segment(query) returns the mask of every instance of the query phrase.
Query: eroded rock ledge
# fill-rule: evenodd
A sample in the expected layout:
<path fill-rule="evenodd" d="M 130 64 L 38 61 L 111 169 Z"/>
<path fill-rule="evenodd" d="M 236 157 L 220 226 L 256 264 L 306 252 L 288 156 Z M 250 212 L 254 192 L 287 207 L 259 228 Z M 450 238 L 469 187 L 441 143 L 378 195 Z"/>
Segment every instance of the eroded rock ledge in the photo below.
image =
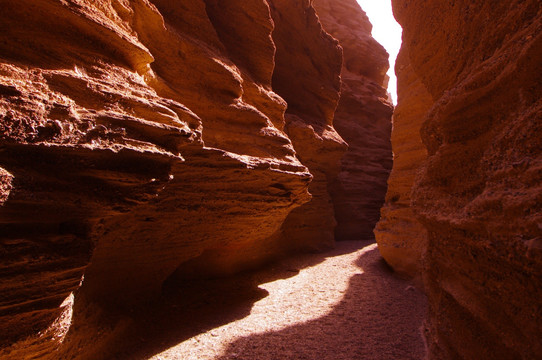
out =
<path fill-rule="evenodd" d="M 400 271 L 411 275 L 422 274 L 430 305 L 429 338 L 431 359 L 533 359 L 542 357 L 542 245 L 542 136 L 542 6 L 539 0 L 521 0 L 504 2 L 484 1 L 419 1 L 393 0 L 396 17 L 403 27 L 403 49 L 397 68 L 399 79 L 399 101 L 393 137 L 396 158 L 382 220 L 377 229 L 377 238 L 385 258 Z M 418 128 L 424 147 L 419 146 Z"/>
<path fill-rule="evenodd" d="M 35 1 L 3 1 L 0 16 L 0 225 L 1 254 L 0 347 L 45 329 L 61 313 L 63 300 L 76 290 L 74 316 L 82 324 L 89 319 L 84 307 L 103 308 L 138 306 L 160 294 L 165 283 L 185 278 L 222 275 L 253 267 L 288 251 L 325 248 L 333 245 L 335 220 L 329 188 L 341 170 L 341 158 L 348 147 L 334 127 L 335 109 L 344 107 L 339 93 L 354 97 L 354 83 L 363 82 L 363 104 L 379 113 L 374 137 L 380 138 L 389 127 L 390 107 L 384 99 L 383 77 L 387 64 L 384 52 L 369 36 L 369 25 L 360 8 L 348 13 L 353 3 L 345 0 L 340 19 L 363 17 L 354 21 L 365 30 L 349 35 L 332 25 L 336 20 L 323 2 L 321 15 L 337 39 L 325 32 L 311 1 L 251 0 L 170 2 L 165 0 Z M 379 180 L 370 180 L 382 188 L 387 172 L 378 168 Z M 376 160 L 389 157 L 384 145 L 374 155 Z M 364 44 L 360 48 L 353 45 L 358 35 Z M 339 41 L 345 41 L 345 62 Z M 364 66 L 355 56 L 370 59 Z"/>

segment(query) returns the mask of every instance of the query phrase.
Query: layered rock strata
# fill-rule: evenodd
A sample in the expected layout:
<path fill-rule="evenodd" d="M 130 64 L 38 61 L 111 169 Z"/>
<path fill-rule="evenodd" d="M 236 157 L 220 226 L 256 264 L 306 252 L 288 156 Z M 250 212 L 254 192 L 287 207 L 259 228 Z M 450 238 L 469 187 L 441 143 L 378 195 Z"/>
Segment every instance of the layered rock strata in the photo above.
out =
<path fill-rule="evenodd" d="M 286 0 L 270 0 L 269 4 L 275 25 L 273 39 L 277 47 L 275 70 L 273 74 L 273 89 L 288 102 L 288 106 L 285 116 L 286 121 L 285 130 L 291 139 L 297 154 L 302 163 L 308 166 L 314 178 L 308 189 L 313 196 L 311 201 L 291 212 L 282 227 L 278 242 L 291 249 L 319 250 L 332 247 L 334 242 L 334 229 L 336 225 L 332 202 L 328 190 L 330 183 L 334 181 L 340 169 L 340 160 L 348 146 L 333 127 L 334 115 L 339 99 L 341 84 L 340 76 L 342 60 L 342 51 L 338 41 L 325 32 L 309 0 L 293 2 Z"/>
<path fill-rule="evenodd" d="M 333 126 L 337 106 L 351 108 L 339 101 L 341 90 L 349 102 L 378 114 L 390 113 L 383 94 L 385 55 L 369 37 L 370 28 L 362 12 L 351 2 L 345 2 L 339 19 L 331 16 L 333 9 L 321 8 L 328 27 L 335 30 L 333 22 L 352 21 L 360 30 L 352 37 L 340 26 L 335 35 L 345 43 L 346 63 L 339 42 L 325 31 L 310 1 L 250 0 L 170 2 L 165 0 L 33 1 L 3 1 L 0 17 L 0 223 L 1 266 L 0 327 L 0 347 L 45 330 L 70 302 L 63 302 L 75 292 L 72 335 L 66 343 L 66 354 L 76 354 L 85 324 L 96 322 L 111 309 L 132 309 L 159 295 L 164 287 L 181 279 L 225 275 L 256 266 L 287 251 L 327 248 L 333 245 L 335 221 L 330 190 L 341 168 L 340 160 L 348 146 Z M 377 115 L 369 127 L 379 139 L 386 126 Z M 357 59 L 355 53 L 368 57 L 366 63 Z M 341 72 L 348 85 L 341 85 Z M 364 134 L 367 144 L 373 135 Z M 362 100 L 353 95 L 360 90 Z"/>
<path fill-rule="evenodd" d="M 431 359 L 472 359 L 476 358 L 533 359 L 542 357 L 542 308 L 539 303 L 542 296 L 542 158 L 541 154 L 542 144 L 542 6 L 538 0 L 520 0 L 508 2 L 478 1 L 437 2 L 395 0 L 393 4 L 396 17 L 403 27 L 403 44 L 413 71 L 433 99 L 421 129 L 421 136 L 428 153 L 422 172 L 412 188 L 411 206 L 427 232 L 427 246 L 422 270 L 430 305 L 429 338 Z M 406 108 L 421 105 L 417 97 L 406 97 L 400 106 Z M 400 82 L 408 81 L 404 75 Z"/>
<path fill-rule="evenodd" d="M 328 0 L 316 0 L 313 2 L 325 29 L 339 41 L 343 49 L 344 57 L 341 72 L 341 95 L 335 115 L 333 124 L 339 134 L 348 144 L 348 150 L 341 160 L 341 171 L 329 187 L 333 202 L 337 223 L 335 234 L 336 240 L 356 240 L 373 238 L 373 229 L 380 216 L 380 211 L 386 192 L 386 183 L 392 164 L 390 136 L 393 107 L 389 100 L 386 92 L 388 63 L 388 53 L 371 36 L 372 27 L 366 15 L 355 0 L 332 1 Z"/>
<path fill-rule="evenodd" d="M 219 245 L 206 250 L 200 255 L 180 265 L 170 280 L 202 276 L 223 276 L 260 264 L 264 258 L 273 258 L 288 252 L 320 250 L 332 247 L 334 242 L 333 230 L 336 223 L 327 185 L 337 176 L 341 158 L 347 145 L 333 128 L 333 115 L 339 98 L 342 51 L 337 41 L 325 32 L 310 1 L 293 2 L 278 0 L 271 0 L 266 3 L 259 1 L 248 2 L 234 1 L 224 8 L 222 2 L 219 7 L 215 2 L 207 2 L 207 11 L 215 22 L 220 20 L 220 26 L 225 26 L 219 33 L 229 47 L 228 53 L 243 60 L 241 67 L 257 69 L 269 65 L 273 75 L 265 77 L 267 83 L 272 82 L 272 91 L 287 103 L 286 111 L 280 113 L 282 121 L 276 125 L 288 136 L 295 150 L 295 156 L 310 170 L 312 181 L 309 186 L 310 200 L 298 208 L 290 211 L 286 219 L 272 234 L 266 232 L 264 238 L 257 234 L 269 224 L 267 218 L 260 218 L 261 224 L 250 224 L 252 230 L 244 232 L 248 243 L 242 242 L 243 246 Z M 271 47 L 274 62 L 267 64 L 256 61 L 249 63 L 244 55 L 262 47 L 261 40 L 246 30 L 250 25 L 232 23 L 230 18 L 236 13 L 241 13 L 241 18 L 257 21 L 265 14 L 271 16 L 273 27 L 266 26 L 267 31 L 263 37 Z M 266 12 L 249 13 L 245 8 L 253 10 L 264 5 Z M 231 227 L 239 227 L 234 223 Z"/>
<path fill-rule="evenodd" d="M 0 302 L 2 345 L 44 328 L 59 312 L 61 302 L 85 280 L 77 296 L 104 305 L 138 303 L 160 293 L 163 282 L 185 262 L 210 251 L 230 254 L 227 264 L 208 265 L 210 272 L 231 271 L 263 261 L 270 253 L 248 251 L 276 233 L 292 209 L 310 200 L 307 188 L 312 176 L 297 158 L 289 138 L 283 131 L 286 102 L 271 89 L 275 47 L 271 37 L 273 25 L 266 1 L 233 2 L 226 12 L 219 11 L 215 2 L 196 1 L 181 5 L 165 1 L 48 1 L 3 2 L 0 49 L 1 182 L 2 296 Z"/>
<path fill-rule="evenodd" d="M 411 191 L 416 178 L 422 170 L 427 155 L 427 151 L 422 142 L 420 131 L 426 115 L 432 103 L 432 98 L 411 67 L 407 48 L 403 47 L 397 58 L 395 71 L 398 79 L 398 105 L 395 109 L 393 116 L 392 146 L 394 151 L 393 168 L 388 181 L 388 186 L 385 203 L 381 210 L 381 218 L 374 231 L 380 252 L 386 260 L 398 273 L 413 278 L 417 278 L 420 285 L 421 281 L 422 263 L 426 247 L 427 237 L 426 230 L 416 218 L 411 206 Z"/>

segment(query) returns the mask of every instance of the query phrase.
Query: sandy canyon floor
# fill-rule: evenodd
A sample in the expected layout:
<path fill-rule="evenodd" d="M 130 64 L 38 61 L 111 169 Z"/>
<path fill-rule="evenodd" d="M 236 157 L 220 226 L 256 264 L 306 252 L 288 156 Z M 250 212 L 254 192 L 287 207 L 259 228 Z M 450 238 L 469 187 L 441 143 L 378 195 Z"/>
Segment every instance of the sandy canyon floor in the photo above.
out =
<path fill-rule="evenodd" d="M 193 299 L 192 304 L 186 303 L 177 315 L 158 313 L 159 322 L 148 323 L 138 345 L 139 349 L 128 356 L 142 359 L 163 360 L 183 359 L 190 360 L 219 359 L 267 360 L 288 359 L 387 359 L 424 359 L 425 349 L 422 332 L 426 306 L 425 296 L 409 283 L 394 276 L 379 255 L 376 245 L 362 242 L 339 242 L 335 250 L 322 254 L 311 254 L 285 260 L 265 270 L 226 281 L 222 280 L 205 285 L 208 297 Z M 190 313 L 194 320 L 180 323 L 180 319 Z"/>
<path fill-rule="evenodd" d="M 426 306 L 425 296 L 409 282 L 396 277 L 380 256 L 376 244 L 350 241 L 337 243 L 336 249 L 322 254 L 308 254 L 286 259 L 257 272 L 242 274 L 232 278 L 186 282 L 182 288 L 172 285 L 161 302 L 149 309 L 132 315 L 121 335 L 104 347 L 96 346 L 107 332 L 102 326 L 79 336 L 79 350 L 68 355 L 59 348 L 51 351 L 51 345 L 22 343 L 1 356 L 7 359 L 24 358 L 55 358 L 155 360 L 300 360 L 304 359 L 335 360 L 423 360 L 426 352 L 423 335 Z M 34 356 L 27 357 L 30 344 Z"/>

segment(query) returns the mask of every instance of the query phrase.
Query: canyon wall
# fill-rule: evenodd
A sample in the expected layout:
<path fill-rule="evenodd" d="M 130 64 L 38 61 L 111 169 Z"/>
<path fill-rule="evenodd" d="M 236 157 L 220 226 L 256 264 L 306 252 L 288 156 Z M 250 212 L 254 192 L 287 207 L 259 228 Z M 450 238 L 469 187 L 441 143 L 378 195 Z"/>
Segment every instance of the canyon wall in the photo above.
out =
<path fill-rule="evenodd" d="M 430 307 L 428 334 L 431 359 L 533 359 L 542 357 L 542 306 L 542 155 L 542 5 L 539 0 L 491 1 L 422 1 L 393 0 L 394 14 L 403 27 L 403 51 L 398 67 L 400 94 L 394 140 L 408 135 L 411 145 L 394 143 L 396 162 L 383 215 L 377 234 L 390 263 L 411 273 L 421 267 Z M 421 160 L 423 153 L 415 134 L 421 123 L 420 134 L 428 156 L 419 163 L 419 173 L 410 192 L 410 209 L 398 216 L 398 211 L 408 206 L 408 187 L 416 170 L 409 157 Z M 395 233 L 404 229 L 414 242 L 405 246 L 403 234 L 386 233 L 391 224 Z M 423 229 L 412 218 L 410 211 L 414 212 Z M 408 126 L 403 120 L 411 116 L 413 122 Z M 394 178 L 403 174 L 404 180 Z M 415 266 L 421 256 L 423 261 Z M 405 91 L 410 85 L 412 92 Z"/>
<path fill-rule="evenodd" d="M 411 190 L 417 176 L 423 168 L 427 153 L 420 135 L 420 130 L 426 114 L 432 104 L 431 97 L 410 64 L 408 49 L 404 46 L 397 57 L 395 70 L 398 80 L 397 92 L 398 96 L 398 102 L 393 115 L 393 130 L 391 138 L 394 153 L 393 164 L 393 169 L 388 180 L 388 186 L 385 203 L 381 210 L 381 218 L 374 231 L 380 253 L 393 268 L 397 272 L 407 277 L 416 278 L 420 285 L 423 257 L 425 251 L 427 238 L 426 230 L 416 218 L 411 206 Z"/>
<path fill-rule="evenodd" d="M 45 1 L 3 2 L 1 21 L 1 136 L 2 196 L 12 189 L 1 209 L 2 267 L 1 334 L 9 334 L 2 340 L 7 342 L 43 328 L 58 314 L 60 303 L 85 280 L 78 295 L 104 305 L 137 303 L 160 293 L 163 282 L 188 260 L 204 257 L 207 252 L 230 253 L 227 263 L 208 264 L 207 272 L 235 271 L 234 267 L 261 261 L 269 254 L 249 252 L 252 246 L 263 242 L 279 230 L 290 210 L 310 200 L 307 188 L 312 176 L 295 155 L 295 150 L 284 130 L 286 102 L 271 89 L 275 48 L 271 35 L 273 25 L 267 3 L 261 1 L 239 2 L 227 12 L 216 11 L 214 2 L 195 1 L 187 5 L 175 5 L 167 1 L 67 1 Z M 230 24 L 229 15 L 244 20 Z M 235 42 L 226 36 L 236 31 Z"/>
<path fill-rule="evenodd" d="M 285 130 L 291 139 L 299 159 L 307 166 L 314 177 L 309 187 L 309 192 L 313 195 L 312 200 L 291 212 L 282 227 L 279 241 L 288 247 L 318 250 L 332 247 L 334 242 L 333 230 L 336 224 L 328 186 L 335 178 L 340 169 L 340 160 L 346 150 L 347 145 L 333 127 L 334 114 L 339 100 L 341 85 L 340 75 L 342 60 L 342 51 L 338 41 L 325 32 L 312 5 L 312 1 L 268 0 L 275 25 L 273 36 L 277 49 L 275 59 L 275 69 L 272 80 L 274 89 L 288 104 L 285 116 L 286 123 Z"/>
<path fill-rule="evenodd" d="M 348 37 L 343 28 L 336 36 L 345 43 L 346 62 L 339 41 L 324 31 L 311 1 L 259 0 L 199 0 L 179 3 L 163 0 L 69 0 L 7 1 L 1 1 L 0 26 L 0 272 L 0 347 L 44 330 L 65 310 L 70 294 L 75 292 L 74 322 L 81 327 L 102 309 L 132 309 L 160 295 L 165 285 L 187 278 L 222 276 L 256 266 L 290 251 L 322 249 L 333 245 L 335 221 L 330 189 L 341 169 L 341 160 L 348 146 L 333 126 L 335 109 L 345 107 L 339 93 L 352 97 L 359 87 L 365 94 L 353 107 L 364 104 L 378 115 L 364 139 L 379 138 L 386 130 L 385 117 L 391 113 L 382 86 L 387 65 L 384 51 L 370 38 L 367 19 L 353 21 L 364 30 Z M 382 182 L 385 171 L 370 164 Z M 327 25 L 332 28 L 335 20 L 327 13 Z M 355 47 L 356 36 L 362 36 L 364 43 Z M 351 17 L 363 16 L 358 7 Z M 348 85 L 341 86 L 341 71 Z"/>
<path fill-rule="evenodd" d="M 373 229 L 380 216 L 380 211 L 386 192 L 386 183 L 392 164 L 390 136 L 393 107 L 386 92 L 388 63 L 388 55 L 384 48 L 371 37 L 372 26 L 365 13 L 355 0 L 334 1 L 330 0 L 314 0 L 313 3 L 325 29 L 339 41 L 343 49 L 344 56 L 341 74 L 341 94 L 333 124 L 339 134 L 348 144 L 348 150 L 342 158 L 340 172 L 329 188 L 334 206 L 337 223 L 335 230 L 336 240 L 356 240 L 373 238 Z"/>

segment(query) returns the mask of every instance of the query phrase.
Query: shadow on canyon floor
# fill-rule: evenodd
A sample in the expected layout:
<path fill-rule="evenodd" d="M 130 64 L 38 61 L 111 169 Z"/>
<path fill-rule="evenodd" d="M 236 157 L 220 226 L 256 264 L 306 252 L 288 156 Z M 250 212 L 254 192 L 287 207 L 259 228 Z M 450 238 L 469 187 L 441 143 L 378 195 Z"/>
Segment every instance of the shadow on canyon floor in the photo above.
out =
<path fill-rule="evenodd" d="M 380 256 L 376 247 L 369 242 L 339 242 L 336 249 L 322 254 L 307 254 L 285 259 L 262 270 L 225 279 L 191 281 L 171 290 L 157 303 L 141 312 L 124 315 L 96 314 L 93 309 L 88 308 L 78 313 L 76 305 L 70 333 L 59 349 L 51 354 L 56 359 L 119 359 L 142 360 L 158 355 L 155 359 L 211 359 L 228 360 L 232 359 L 255 360 L 304 359 L 422 359 L 425 353 L 421 330 L 426 308 L 424 295 L 407 282 L 394 276 Z M 296 321 L 278 321 L 276 326 L 269 326 L 269 321 L 253 322 L 256 302 L 261 313 L 262 302 L 266 302 L 264 309 L 265 319 L 278 320 L 288 312 Z M 276 280 L 296 282 L 297 286 L 302 286 L 301 294 L 294 289 L 274 288 L 269 292 L 263 288 Z M 241 331 L 234 336 L 227 335 L 227 341 L 215 333 L 239 326 L 234 322 L 243 322 Z M 202 340 L 205 355 L 196 354 L 191 342 L 195 336 Z M 334 288 L 335 277 L 341 277 L 345 287 L 332 294 L 325 292 Z M 283 291 L 288 292 L 287 304 L 273 299 L 274 293 Z M 325 299 L 333 295 L 337 300 L 332 302 L 319 300 L 315 302 L 313 298 Z M 207 350 L 210 346 L 214 349 L 211 356 Z M 324 310 L 317 308 L 321 302 Z M 347 258 L 349 264 L 342 266 Z"/>
<path fill-rule="evenodd" d="M 91 310 L 78 311 L 76 303 L 72 327 L 66 341 L 59 350 L 58 357 L 66 358 L 93 359 L 147 359 L 199 334 L 246 317 L 250 314 L 254 303 L 268 296 L 268 292 L 258 285 L 281 279 L 286 279 L 298 275 L 300 270 L 319 264 L 327 258 L 353 252 L 371 243 L 370 241 L 358 241 L 347 247 L 339 246 L 330 252 L 294 256 L 272 264 L 262 270 L 240 274 L 236 276 L 222 279 L 190 280 L 169 288 L 160 301 L 138 312 L 129 314 L 129 320 L 122 315 L 114 314 L 104 324 L 103 319 L 108 318 L 108 314 L 98 314 L 100 320 L 92 319 Z"/>
<path fill-rule="evenodd" d="M 243 360 L 316 359 L 343 360 L 361 359 L 365 360 L 424 359 L 426 350 L 422 332 L 426 309 L 426 300 L 423 294 L 407 282 L 394 276 L 391 269 L 383 260 L 376 247 L 370 251 L 362 254 L 355 263 L 363 272 L 350 278 L 348 288 L 342 300 L 325 316 L 276 331 L 253 335 L 241 338 L 230 344 L 225 352 L 217 360 Z"/>

